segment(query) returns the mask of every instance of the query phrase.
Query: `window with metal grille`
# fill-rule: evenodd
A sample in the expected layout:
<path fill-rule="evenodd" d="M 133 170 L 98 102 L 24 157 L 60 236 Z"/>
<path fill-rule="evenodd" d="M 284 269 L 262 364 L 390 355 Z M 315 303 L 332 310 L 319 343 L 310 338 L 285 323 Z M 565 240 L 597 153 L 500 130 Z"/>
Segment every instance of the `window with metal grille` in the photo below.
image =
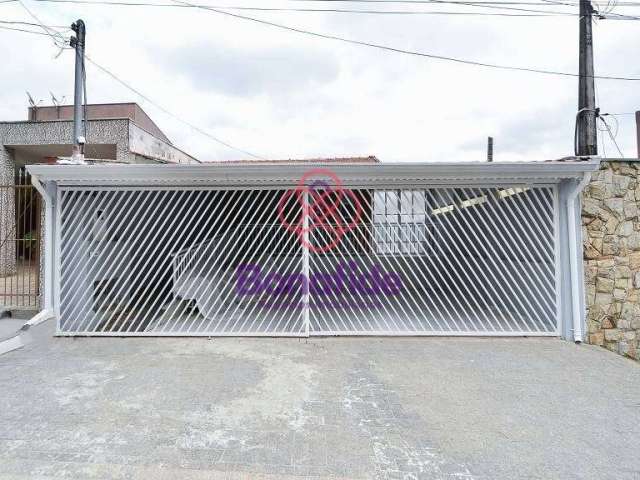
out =
<path fill-rule="evenodd" d="M 374 235 L 377 252 L 386 254 L 397 253 L 422 255 L 427 254 L 429 233 L 433 227 L 429 220 L 431 208 L 424 190 L 381 190 L 375 192 L 373 217 L 374 225 Z"/>

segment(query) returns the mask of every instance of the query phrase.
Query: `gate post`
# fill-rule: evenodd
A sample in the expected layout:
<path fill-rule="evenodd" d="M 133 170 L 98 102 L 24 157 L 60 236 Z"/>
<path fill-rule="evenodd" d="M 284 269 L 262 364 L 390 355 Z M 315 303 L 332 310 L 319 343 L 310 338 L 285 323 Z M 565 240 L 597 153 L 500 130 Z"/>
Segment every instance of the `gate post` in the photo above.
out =
<path fill-rule="evenodd" d="M 15 213 L 15 197 L 16 189 L 14 188 L 15 178 L 14 160 L 11 154 L 4 146 L 0 144 L 0 185 L 2 188 L 0 191 L 0 275 L 12 275 L 16 273 L 16 250 L 15 243 L 10 237 L 15 235 L 16 220 Z M 9 303 L 13 300 L 9 297 Z"/>
<path fill-rule="evenodd" d="M 305 334 L 308 338 L 310 334 L 310 305 L 309 282 L 310 278 L 309 276 L 310 270 L 309 266 L 310 260 L 310 249 L 308 248 L 309 242 L 309 217 L 308 213 L 309 199 L 309 194 L 308 189 L 305 189 L 303 195 L 304 200 L 303 203 L 307 210 L 303 212 L 304 216 L 303 221 L 302 262 L 304 283 L 303 300 L 303 317 L 305 328 Z"/>

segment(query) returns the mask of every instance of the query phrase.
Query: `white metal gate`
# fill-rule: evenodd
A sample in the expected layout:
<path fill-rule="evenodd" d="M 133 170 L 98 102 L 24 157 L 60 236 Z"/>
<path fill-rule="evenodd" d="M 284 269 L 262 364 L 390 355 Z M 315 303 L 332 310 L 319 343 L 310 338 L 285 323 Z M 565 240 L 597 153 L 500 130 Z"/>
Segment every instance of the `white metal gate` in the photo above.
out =
<path fill-rule="evenodd" d="M 371 223 L 360 227 L 368 233 L 362 235 L 358 228 L 346 233 L 338 247 L 323 255 L 311 254 L 310 272 L 342 271 L 348 279 L 344 289 L 320 289 L 316 296 L 311 290 L 310 331 L 318 334 L 371 335 L 410 334 L 487 335 L 558 334 L 558 320 L 555 201 L 555 189 L 551 187 L 455 188 L 368 190 L 354 190 L 365 211 L 371 212 Z"/>
<path fill-rule="evenodd" d="M 320 185 L 312 189 L 191 187 L 102 187 L 64 186 L 57 189 L 58 278 L 59 333 L 69 335 L 266 335 L 271 336 L 348 335 L 558 335 L 559 329 L 557 186 L 541 186 L 354 188 L 331 194 L 331 187 Z"/>

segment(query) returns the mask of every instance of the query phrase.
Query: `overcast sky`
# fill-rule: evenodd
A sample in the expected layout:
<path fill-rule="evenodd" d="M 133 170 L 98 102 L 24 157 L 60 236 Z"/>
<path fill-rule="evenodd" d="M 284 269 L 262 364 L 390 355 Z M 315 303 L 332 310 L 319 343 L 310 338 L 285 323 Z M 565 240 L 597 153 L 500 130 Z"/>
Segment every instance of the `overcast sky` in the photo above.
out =
<path fill-rule="evenodd" d="M 284 31 L 198 9 L 79 5 L 24 0 L 26 6 L 48 25 L 68 25 L 80 17 L 87 23 L 87 51 L 91 58 L 177 116 L 238 147 L 265 158 L 295 158 L 376 155 L 383 161 L 472 161 L 486 158 L 486 136 L 495 136 L 495 159 L 505 161 L 554 159 L 572 154 L 575 113 L 577 109 L 577 78 L 495 70 L 397 54 Z M 436 15 L 368 15 L 297 12 L 243 12 L 247 15 L 304 29 L 407 49 L 485 62 L 572 72 L 578 69 L 578 17 L 496 17 Z M 26 119 L 26 91 L 50 105 L 50 92 L 71 101 L 73 90 L 73 51 L 67 50 L 60 56 L 48 37 L 0 30 L 0 50 L 3 57 L 0 120 Z M 178 147 L 204 161 L 239 159 L 248 156 L 220 145 L 169 116 L 88 63 L 87 67 L 88 102 L 138 102 Z M 640 21 L 600 20 L 594 28 L 596 74 L 640 77 Z M 603 112 L 624 113 L 640 109 L 640 82 L 598 80 L 597 87 L 599 105 Z M 323 4 L 281 0 L 221 1 L 215 5 L 322 7 L 492 12 L 496 10 L 454 5 Z M 619 116 L 618 144 L 627 158 L 637 156 L 634 116 Z M 34 22 L 20 3 L 0 3 L 0 19 Z M 606 137 L 599 153 L 618 157 L 612 142 Z M 640 15 L 640 6 L 613 11 Z"/>

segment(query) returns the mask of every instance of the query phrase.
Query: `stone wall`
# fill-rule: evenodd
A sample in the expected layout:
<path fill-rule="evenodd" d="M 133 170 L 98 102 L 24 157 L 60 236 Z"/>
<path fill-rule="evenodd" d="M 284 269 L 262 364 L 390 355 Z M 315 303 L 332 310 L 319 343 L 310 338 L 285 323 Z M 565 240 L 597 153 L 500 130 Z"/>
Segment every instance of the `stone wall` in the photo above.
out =
<path fill-rule="evenodd" d="M 15 223 L 15 191 L 7 186 L 14 184 L 14 166 L 11 154 L 3 145 L 0 145 L 0 278 L 15 274 L 16 266 L 16 256 L 13 242 L 6 239 L 13 237 L 12 227 Z M 0 297 L 0 306 L 4 299 Z"/>
<path fill-rule="evenodd" d="M 602 163 L 599 171 L 593 174 L 591 182 L 584 190 L 582 200 L 582 215 L 584 250 L 584 261 L 588 338 L 589 342 L 635 359 L 640 360 L 640 221 L 639 217 L 640 185 L 640 162 L 621 162 L 607 161 Z"/>

